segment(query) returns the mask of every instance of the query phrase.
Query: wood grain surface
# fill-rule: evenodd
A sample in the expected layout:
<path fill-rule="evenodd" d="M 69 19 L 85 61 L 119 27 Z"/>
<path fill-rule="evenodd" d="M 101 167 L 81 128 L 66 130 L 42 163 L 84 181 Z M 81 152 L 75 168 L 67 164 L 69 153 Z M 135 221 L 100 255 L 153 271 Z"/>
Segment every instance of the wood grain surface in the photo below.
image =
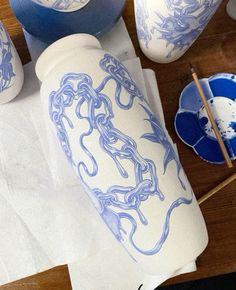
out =
<path fill-rule="evenodd" d="M 142 53 L 139 48 L 136 33 L 133 6 L 133 0 L 127 0 L 127 4 L 124 13 L 124 19 L 138 55 L 141 59 L 143 67 L 153 69 L 156 73 L 157 78 L 165 115 L 167 127 L 173 139 L 178 145 L 180 157 L 185 170 L 197 197 L 200 197 L 232 174 L 236 169 L 228 169 L 226 165 L 215 165 L 209 164 L 203 161 L 194 154 L 193 150 L 189 148 L 178 139 L 174 130 L 173 122 L 175 114 L 178 108 L 178 101 L 181 90 L 191 81 L 188 65 L 190 61 L 198 70 L 199 77 L 206 77 L 219 72 L 227 72 L 236 73 L 236 22 L 229 18 L 225 11 L 226 0 L 224 1 L 204 32 L 184 56 L 179 60 L 169 64 L 157 64 L 147 59 Z M 197 261 L 198 271 L 194 273 L 182 275 L 170 280 L 165 284 L 177 283 L 190 280 L 213 276 L 236 271 L 236 183 L 234 182 L 210 199 L 201 205 L 202 210 L 206 221 L 209 233 L 209 244 L 207 248 Z M 0 290 L 71 290 L 71 286 L 67 268 L 66 266 L 61 266 L 40 274 L 6 285 L 0 287 Z M 0 19 L 3 21 L 10 33 L 19 53 L 23 63 L 28 63 L 30 59 L 20 26 L 17 22 L 12 13 L 9 6 L 8 0 L 1 0 L 0 9 Z M 235 160 L 233 165 L 236 166 Z"/>

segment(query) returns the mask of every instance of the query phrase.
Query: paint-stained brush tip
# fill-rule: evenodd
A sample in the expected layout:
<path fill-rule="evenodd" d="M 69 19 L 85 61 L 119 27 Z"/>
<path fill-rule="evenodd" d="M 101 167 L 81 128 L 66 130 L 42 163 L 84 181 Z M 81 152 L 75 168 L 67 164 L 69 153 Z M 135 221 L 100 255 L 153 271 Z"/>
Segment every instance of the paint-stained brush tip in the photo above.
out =
<path fill-rule="evenodd" d="M 195 73 L 195 70 L 191 63 L 189 61 L 189 66 L 191 73 Z"/>

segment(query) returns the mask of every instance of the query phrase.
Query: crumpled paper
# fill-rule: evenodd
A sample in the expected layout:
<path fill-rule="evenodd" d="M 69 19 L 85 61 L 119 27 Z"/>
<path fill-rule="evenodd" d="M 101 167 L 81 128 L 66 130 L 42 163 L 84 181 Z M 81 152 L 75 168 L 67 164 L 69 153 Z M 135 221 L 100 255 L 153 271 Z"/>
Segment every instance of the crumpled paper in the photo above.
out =
<path fill-rule="evenodd" d="M 70 274 L 74 290 L 110 290 L 137 289 L 143 283 L 143 290 L 151 290 L 170 277 L 181 272 L 187 272 L 195 270 L 195 262 L 191 263 L 184 268 L 174 273 L 170 273 L 153 276 L 146 275 L 143 271 L 129 256 L 123 248 L 115 239 L 100 217 L 84 191 L 64 157 L 59 146 L 48 130 L 42 112 L 39 93 L 39 84 L 34 73 L 34 63 L 25 66 L 25 83 L 22 91 L 15 101 L 0 107 L 0 234 L 0 283 L 4 284 L 45 270 L 61 264 L 69 264 Z M 140 62 L 137 58 L 126 61 L 125 65 L 136 80 L 144 94 L 153 97 L 149 99 L 159 118 L 164 123 L 164 119 L 154 73 L 148 69 L 142 73 Z M 112 53 L 118 55 L 124 60 L 135 56 L 134 51 L 122 20 L 110 33 L 103 43 Z M 39 43 L 29 36 L 31 43 L 30 50 L 35 52 L 34 62 L 38 55 L 45 47 L 44 43 Z M 124 50 L 119 51 L 116 44 L 112 51 L 113 38 L 119 39 L 119 34 L 126 44 Z"/>

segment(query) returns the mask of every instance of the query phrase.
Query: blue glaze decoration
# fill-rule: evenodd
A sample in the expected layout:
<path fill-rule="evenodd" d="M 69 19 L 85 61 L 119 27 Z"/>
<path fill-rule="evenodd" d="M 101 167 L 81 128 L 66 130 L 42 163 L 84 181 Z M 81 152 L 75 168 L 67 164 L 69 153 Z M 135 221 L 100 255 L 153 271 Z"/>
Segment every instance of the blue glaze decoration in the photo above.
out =
<path fill-rule="evenodd" d="M 54 0 L 54 1 L 51 6 L 52 9 L 59 10 L 64 10 L 69 9 L 71 8 L 73 4 L 77 3 L 82 5 L 86 3 L 88 1 L 86 0 Z M 33 0 L 39 4 L 44 5 L 43 1 L 39 0 Z"/>
<path fill-rule="evenodd" d="M 13 52 L 12 54 L 13 47 L 9 36 L 4 27 L 2 23 L 0 21 L 0 93 L 6 90 L 13 85 L 15 74 L 13 70 L 13 63 L 12 65 L 13 57 Z"/>
<path fill-rule="evenodd" d="M 143 41 L 147 49 L 149 43 L 152 38 L 151 33 L 150 33 L 146 22 L 149 17 L 149 14 L 147 10 L 147 5 L 146 1 L 148 0 L 136 0 L 136 12 L 135 10 L 136 16 L 136 25 L 138 37 L 140 41 Z"/>
<path fill-rule="evenodd" d="M 187 205 L 192 203 L 192 191 L 189 197 L 179 197 L 171 204 L 166 213 L 163 226 L 163 230 L 155 245 L 150 249 L 143 249 L 135 243 L 135 234 L 137 230 L 137 216 L 142 225 L 147 226 L 148 220 L 141 210 L 141 205 L 151 197 L 157 197 L 161 203 L 166 198 L 160 189 L 157 174 L 158 169 L 154 161 L 146 158 L 140 154 L 136 142 L 130 137 L 114 126 L 114 113 L 112 101 L 104 92 L 109 83 L 115 84 L 114 92 L 115 104 L 122 110 L 130 110 L 133 106 L 135 97 L 147 116 L 146 121 L 150 123 L 150 131 L 139 137 L 144 138 L 149 142 L 159 143 L 165 148 L 166 152 L 163 162 L 165 175 L 169 162 L 174 160 L 176 164 L 179 182 L 185 188 L 184 184 L 178 175 L 182 169 L 179 160 L 159 123 L 150 110 L 145 99 L 130 76 L 126 68 L 116 59 L 106 53 L 99 63 L 100 67 L 107 75 L 98 87 L 94 88 L 93 80 L 89 75 L 82 73 L 67 73 L 62 78 L 58 90 L 52 92 L 49 97 L 49 111 L 50 117 L 55 126 L 61 146 L 68 159 L 75 169 L 85 187 L 92 195 L 99 213 L 118 241 L 122 242 L 126 236 L 131 245 L 139 252 L 145 255 L 154 255 L 160 251 L 168 236 L 170 228 L 170 220 L 172 212 L 181 205 Z M 124 180 L 130 177 L 121 160 L 125 160 L 131 164 L 135 177 L 135 183 L 127 186 L 116 184 L 109 187 L 105 192 L 99 188 L 90 188 L 85 179 L 97 176 L 99 168 L 96 158 L 86 145 L 86 138 L 94 134 L 99 138 L 99 146 L 114 162 L 114 168 Z M 65 111 L 75 103 L 75 115 L 78 120 L 86 121 L 89 128 L 78 137 L 78 144 L 88 158 L 86 163 L 82 160 L 76 161 L 73 157 L 66 128 L 74 129 L 74 125 Z M 131 226 L 129 232 L 122 227 L 122 220 L 128 220 Z M 127 96 L 125 101 L 121 99 L 122 92 Z"/>
<path fill-rule="evenodd" d="M 87 33 L 99 37 L 101 36 L 111 29 L 121 16 L 125 4 L 125 0 L 94 0 L 87 2 L 89 3 L 79 10 L 73 12 L 65 13 L 44 7 L 29 0 L 9 0 L 10 4 L 15 15 L 26 31 L 42 41 L 50 44 L 55 41 L 66 36 L 77 33 Z"/>
<path fill-rule="evenodd" d="M 203 105 L 195 85 L 193 82 L 184 88 L 181 94 L 179 102 L 179 109 L 175 118 L 175 128 L 178 135 L 184 143 L 192 147 L 196 154 L 206 161 L 217 164 L 220 164 L 225 162 L 218 143 L 214 135 L 212 134 L 213 130 L 207 117 L 202 115 Z M 222 116 L 220 115 L 215 119 L 228 152 L 231 159 L 236 159 L 236 132 L 235 128 L 236 116 L 236 79 L 235 75 L 227 73 L 221 73 L 213 76 L 208 79 L 204 79 L 200 80 L 202 86 L 210 105 L 213 105 L 220 100 L 224 99 L 224 110 L 227 106 L 228 113 Z"/>
<path fill-rule="evenodd" d="M 196 39 L 204 29 L 211 17 L 215 12 L 222 1 L 223 0 L 163 0 L 168 10 L 168 16 L 162 14 L 158 11 L 156 11 L 157 20 L 151 30 L 151 34 L 155 34 L 156 32 L 160 33 L 160 39 L 166 40 L 166 46 L 171 45 L 172 48 L 165 57 L 169 59 L 176 50 L 180 51 L 188 48 Z"/>

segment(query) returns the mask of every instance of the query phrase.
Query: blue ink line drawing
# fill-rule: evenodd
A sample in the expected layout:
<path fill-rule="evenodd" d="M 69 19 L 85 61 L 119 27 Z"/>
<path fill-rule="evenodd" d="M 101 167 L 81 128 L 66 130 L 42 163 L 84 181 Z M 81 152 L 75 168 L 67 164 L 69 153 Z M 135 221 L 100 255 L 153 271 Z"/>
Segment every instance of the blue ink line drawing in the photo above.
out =
<path fill-rule="evenodd" d="M 151 33 L 150 33 L 148 28 L 147 21 L 149 18 L 149 13 L 148 13 L 146 0 L 136 0 L 136 12 L 135 10 L 136 16 L 136 25 L 138 37 L 140 41 L 143 41 L 146 47 L 147 49 L 148 47 L 148 45 L 152 38 Z"/>
<path fill-rule="evenodd" d="M 172 203 L 166 214 L 163 231 L 155 246 L 151 249 L 146 250 L 139 247 L 134 240 L 134 236 L 137 230 L 137 217 L 144 226 L 148 225 L 148 220 L 141 210 L 141 205 L 152 196 L 157 196 L 160 201 L 164 201 L 165 197 L 159 187 L 159 183 L 157 175 L 157 169 L 154 161 L 146 158 L 139 153 L 136 142 L 130 137 L 123 133 L 115 127 L 113 122 L 114 114 L 111 101 L 109 97 L 102 92 L 111 81 L 115 84 L 115 89 L 114 96 L 116 101 L 116 105 L 123 110 L 130 110 L 133 106 L 134 98 L 138 98 L 140 104 L 146 113 L 149 121 L 152 125 L 157 123 L 148 108 L 145 99 L 123 65 L 109 54 L 105 54 L 99 64 L 102 70 L 108 74 L 97 88 L 93 88 L 93 80 L 89 75 L 82 73 L 68 73 L 62 78 L 59 89 L 51 93 L 49 99 L 50 103 L 49 110 L 50 116 L 56 128 L 59 140 L 64 151 L 70 163 L 74 165 L 81 180 L 87 188 L 91 191 L 97 202 L 97 209 L 104 221 L 116 237 L 119 242 L 124 241 L 124 237 L 128 237 L 131 245 L 139 252 L 145 255 L 154 255 L 160 251 L 169 234 L 171 212 L 182 204 L 192 204 L 192 195 L 188 198 L 180 197 Z M 114 162 L 115 168 L 124 179 L 130 178 L 128 173 L 122 164 L 122 160 L 128 161 L 132 166 L 135 178 L 135 183 L 128 186 L 119 185 L 115 184 L 110 186 L 105 193 L 99 188 L 89 188 L 89 184 L 85 182 L 85 177 L 93 177 L 97 175 L 99 171 L 99 166 L 96 159 L 86 146 L 86 139 L 95 133 L 99 136 L 99 146 Z M 75 162 L 70 146 L 70 142 L 65 127 L 65 121 L 72 131 L 74 126 L 69 118 L 66 114 L 66 109 L 72 106 L 72 104 L 76 104 L 75 109 L 76 117 L 80 120 L 87 121 L 89 129 L 80 135 L 78 140 L 81 148 L 90 160 L 90 166 L 81 160 Z M 160 131 L 160 136 L 156 138 L 151 138 L 152 134 L 145 134 L 141 137 L 145 138 L 149 141 L 160 143 L 165 147 L 168 142 L 167 138 L 164 138 L 164 131 Z M 168 148 L 164 163 L 165 172 L 170 160 L 178 160 L 173 151 L 170 153 Z M 123 218 L 127 220 L 131 223 L 131 229 L 129 233 L 123 228 L 122 223 Z M 125 90 L 128 100 L 124 103 L 121 99 L 121 95 Z M 178 174 L 181 167 L 177 162 L 178 170 Z M 157 134 L 155 130 L 152 135 Z"/>
<path fill-rule="evenodd" d="M 166 58 L 170 58 L 173 52 L 177 50 L 181 51 L 188 48 L 197 38 L 204 29 L 211 17 L 215 12 L 222 1 L 223 0 L 165 0 L 166 6 L 169 12 L 168 16 L 163 15 L 157 11 L 156 12 L 158 19 L 155 23 L 151 30 L 151 33 L 160 32 L 160 39 L 166 40 L 166 46 L 170 45 L 173 47 L 170 51 L 166 56 Z"/>
<path fill-rule="evenodd" d="M 12 65 L 13 57 L 13 52 L 12 54 L 13 47 L 9 36 L 4 27 L 2 23 L 0 21 L 0 93 L 7 89 L 13 85 L 13 80 L 15 76 L 15 74 L 13 71 L 13 63 Z"/>

